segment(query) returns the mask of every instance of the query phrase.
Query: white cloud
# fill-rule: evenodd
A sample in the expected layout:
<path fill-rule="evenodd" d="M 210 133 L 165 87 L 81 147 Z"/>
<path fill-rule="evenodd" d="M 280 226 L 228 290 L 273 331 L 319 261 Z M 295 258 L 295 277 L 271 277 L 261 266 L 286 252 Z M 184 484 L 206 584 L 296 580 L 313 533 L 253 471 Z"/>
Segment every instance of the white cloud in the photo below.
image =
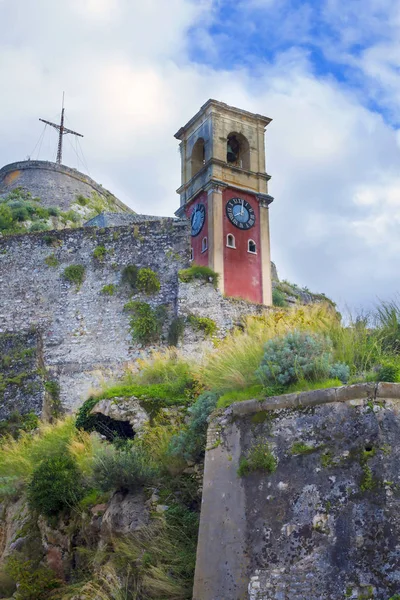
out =
<path fill-rule="evenodd" d="M 125 0 L 88 1 L 79 4 L 21 0 L 27 11 L 16 10 L 15 4 L 0 4 L 0 21 L 14 24 L 0 42 L 0 80 L 8 84 L 0 99 L 0 164 L 24 158 L 32 150 L 42 129 L 37 117 L 56 118 L 64 89 L 69 127 L 84 133 L 83 146 L 92 176 L 142 213 L 172 214 L 178 205 L 177 189 L 180 175 L 178 144 L 173 135 L 210 96 L 274 118 L 267 132 L 267 167 L 272 176 L 269 192 L 277 198 L 270 208 L 273 255 L 281 275 L 350 303 L 374 301 L 375 295 L 386 296 L 397 290 L 395 278 L 399 253 L 400 200 L 400 154 L 397 132 L 383 121 L 380 115 L 365 108 L 359 98 L 332 79 L 315 76 L 306 52 L 294 47 L 280 54 L 271 62 L 259 62 L 252 75 L 244 69 L 219 70 L 190 62 L 187 51 L 195 35 L 204 35 L 204 44 L 213 44 L 203 28 L 201 34 L 188 33 L 192 25 L 210 21 L 210 1 L 197 5 L 188 0 L 129 2 Z M 386 57 L 375 50 L 375 64 L 392 61 L 387 78 L 380 83 L 392 100 L 400 89 L 396 77 L 391 78 L 395 55 Z M 42 158 L 53 158 L 56 138 L 48 133 L 46 151 Z M 74 155 L 68 141 L 65 150 L 66 161 L 76 167 Z M 379 76 L 378 70 L 372 72 L 373 60 L 364 53 L 373 78 Z M 334 18 L 336 3 L 330 2 Z M 346 27 L 352 24 L 348 13 Z M 372 26 L 365 21 L 364 30 Z M 353 36 L 349 29 L 346 40 Z"/>

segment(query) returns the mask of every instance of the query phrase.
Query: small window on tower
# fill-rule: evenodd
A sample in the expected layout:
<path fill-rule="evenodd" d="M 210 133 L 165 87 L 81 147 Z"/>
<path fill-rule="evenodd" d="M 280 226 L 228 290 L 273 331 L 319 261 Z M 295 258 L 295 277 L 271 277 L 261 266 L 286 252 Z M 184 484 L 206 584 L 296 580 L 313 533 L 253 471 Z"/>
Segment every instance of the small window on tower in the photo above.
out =
<path fill-rule="evenodd" d="M 235 243 L 235 239 L 234 235 L 230 234 L 228 234 L 227 237 L 227 247 L 234 248 L 236 248 Z"/>
<path fill-rule="evenodd" d="M 207 238 L 208 237 L 204 237 L 202 240 L 202 250 L 200 251 L 204 252 L 206 251 L 208 247 Z"/>
<path fill-rule="evenodd" d="M 193 246 L 190 251 L 190 260 L 193 261 L 194 257 L 194 255 Z"/>
<path fill-rule="evenodd" d="M 255 254 L 257 253 L 256 248 L 256 244 L 253 240 L 249 240 L 248 243 L 248 252 L 251 253 Z"/>
<path fill-rule="evenodd" d="M 253 240 L 249 240 L 249 242 L 248 251 L 252 253 L 250 254 L 257 254 L 257 248 L 256 244 Z"/>

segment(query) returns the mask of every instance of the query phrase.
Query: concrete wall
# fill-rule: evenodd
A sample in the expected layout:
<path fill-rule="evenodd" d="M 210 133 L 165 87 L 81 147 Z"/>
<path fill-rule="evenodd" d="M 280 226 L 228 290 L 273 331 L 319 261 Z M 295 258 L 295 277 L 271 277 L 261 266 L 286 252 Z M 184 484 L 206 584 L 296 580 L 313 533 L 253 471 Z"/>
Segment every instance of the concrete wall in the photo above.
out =
<path fill-rule="evenodd" d="M 380 383 L 358 385 L 234 404 L 224 412 L 215 415 L 209 426 L 198 550 L 193 599 L 198 600 L 313 600 L 373 599 L 387 600 L 400 590 L 400 553 L 398 543 L 400 532 L 399 504 L 400 500 L 399 462 L 400 458 L 400 385 Z M 278 464 L 275 473 L 257 470 L 239 478 L 237 471 L 241 458 L 248 458 L 256 444 L 272 452 Z"/>
<path fill-rule="evenodd" d="M 118 376 L 129 361 L 133 361 L 150 350 L 133 343 L 129 328 L 129 315 L 122 309 L 133 293 L 126 285 L 120 285 L 123 267 L 132 263 L 140 267 L 149 267 L 158 273 L 161 283 L 161 291 L 154 296 L 135 296 L 153 305 L 165 304 L 168 314 L 165 324 L 165 330 L 177 311 L 178 283 L 177 271 L 188 264 L 189 246 L 188 223 L 166 219 L 124 227 L 115 227 L 106 229 L 88 228 L 15 236 L 0 239 L 0 333 L 23 331 L 33 326 L 40 330 L 43 340 L 43 361 L 51 377 L 60 382 L 62 404 L 70 410 L 87 398 L 90 389 L 105 379 Z M 73 264 L 85 265 L 85 279 L 80 289 L 63 278 L 64 268 Z M 108 252 L 102 262 L 92 256 L 97 246 L 104 246 Z M 109 284 L 116 285 L 116 292 L 111 297 L 102 293 L 102 288 Z M 48 266 L 45 261 L 50 255 L 56 259 L 58 266 Z"/>
<path fill-rule="evenodd" d="M 5 195 L 18 187 L 31 193 L 33 197 L 39 197 L 45 207 L 58 207 L 64 211 L 69 209 L 79 195 L 90 198 L 93 192 L 99 195 L 104 201 L 104 208 L 114 212 L 123 212 L 131 210 L 120 201 L 112 194 L 86 175 L 66 166 L 46 161 L 23 161 L 7 165 L 0 170 L 0 196 Z"/>

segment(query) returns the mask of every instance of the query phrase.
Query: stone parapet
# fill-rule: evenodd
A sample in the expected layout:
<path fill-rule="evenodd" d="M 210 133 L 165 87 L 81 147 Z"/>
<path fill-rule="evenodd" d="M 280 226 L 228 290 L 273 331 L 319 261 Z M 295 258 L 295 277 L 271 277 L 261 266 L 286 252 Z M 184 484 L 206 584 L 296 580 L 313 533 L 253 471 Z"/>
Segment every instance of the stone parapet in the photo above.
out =
<path fill-rule="evenodd" d="M 290 600 L 341 600 L 345 598 L 390 598 L 399 591 L 400 561 L 398 542 L 400 535 L 398 464 L 400 460 L 400 383 L 362 383 L 353 385 L 236 403 L 224 410 L 217 411 L 211 416 L 206 453 L 202 506 L 193 600 Z M 263 465 L 262 455 L 268 458 Z"/>

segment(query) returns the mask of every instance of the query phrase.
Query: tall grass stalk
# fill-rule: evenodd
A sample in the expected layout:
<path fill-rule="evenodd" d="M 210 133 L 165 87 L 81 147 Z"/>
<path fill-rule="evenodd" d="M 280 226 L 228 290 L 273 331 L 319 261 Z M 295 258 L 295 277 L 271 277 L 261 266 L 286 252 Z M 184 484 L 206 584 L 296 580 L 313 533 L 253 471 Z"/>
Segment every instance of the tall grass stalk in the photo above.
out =
<path fill-rule="evenodd" d="M 259 383 L 255 375 L 255 371 L 260 365 L 264 350 L 264 344 L 268 340 L 294 330 L 320 332 L 327 333 L 338 318 L 332 307 L 325 304 L 318 304 L 291 308 L 287 310 L 274 310 L 261 317 L 249 317 L 245 319 L 244 330 L 235 330 L 222 341 L 217 352 L 210 353 L 201 371 L 201 379 L 208 388 L 221 393 L 231 390 L 239 390 Z"/>
<path fill-rule="evenodd" d="M 17 440 L 10 437 L 5 437 L 0 444 L 0 478 L 12 478 L 24 484 L 29 481 L 34 470 L 44 457 L 48 458 L 64 452 L 71 440 L 75 437 L 76 433 L 75 423 L 73 418 L 68 418 L 52 424 L 42 424 L 37 433 L 31 433 L 23 432 Z"/>

